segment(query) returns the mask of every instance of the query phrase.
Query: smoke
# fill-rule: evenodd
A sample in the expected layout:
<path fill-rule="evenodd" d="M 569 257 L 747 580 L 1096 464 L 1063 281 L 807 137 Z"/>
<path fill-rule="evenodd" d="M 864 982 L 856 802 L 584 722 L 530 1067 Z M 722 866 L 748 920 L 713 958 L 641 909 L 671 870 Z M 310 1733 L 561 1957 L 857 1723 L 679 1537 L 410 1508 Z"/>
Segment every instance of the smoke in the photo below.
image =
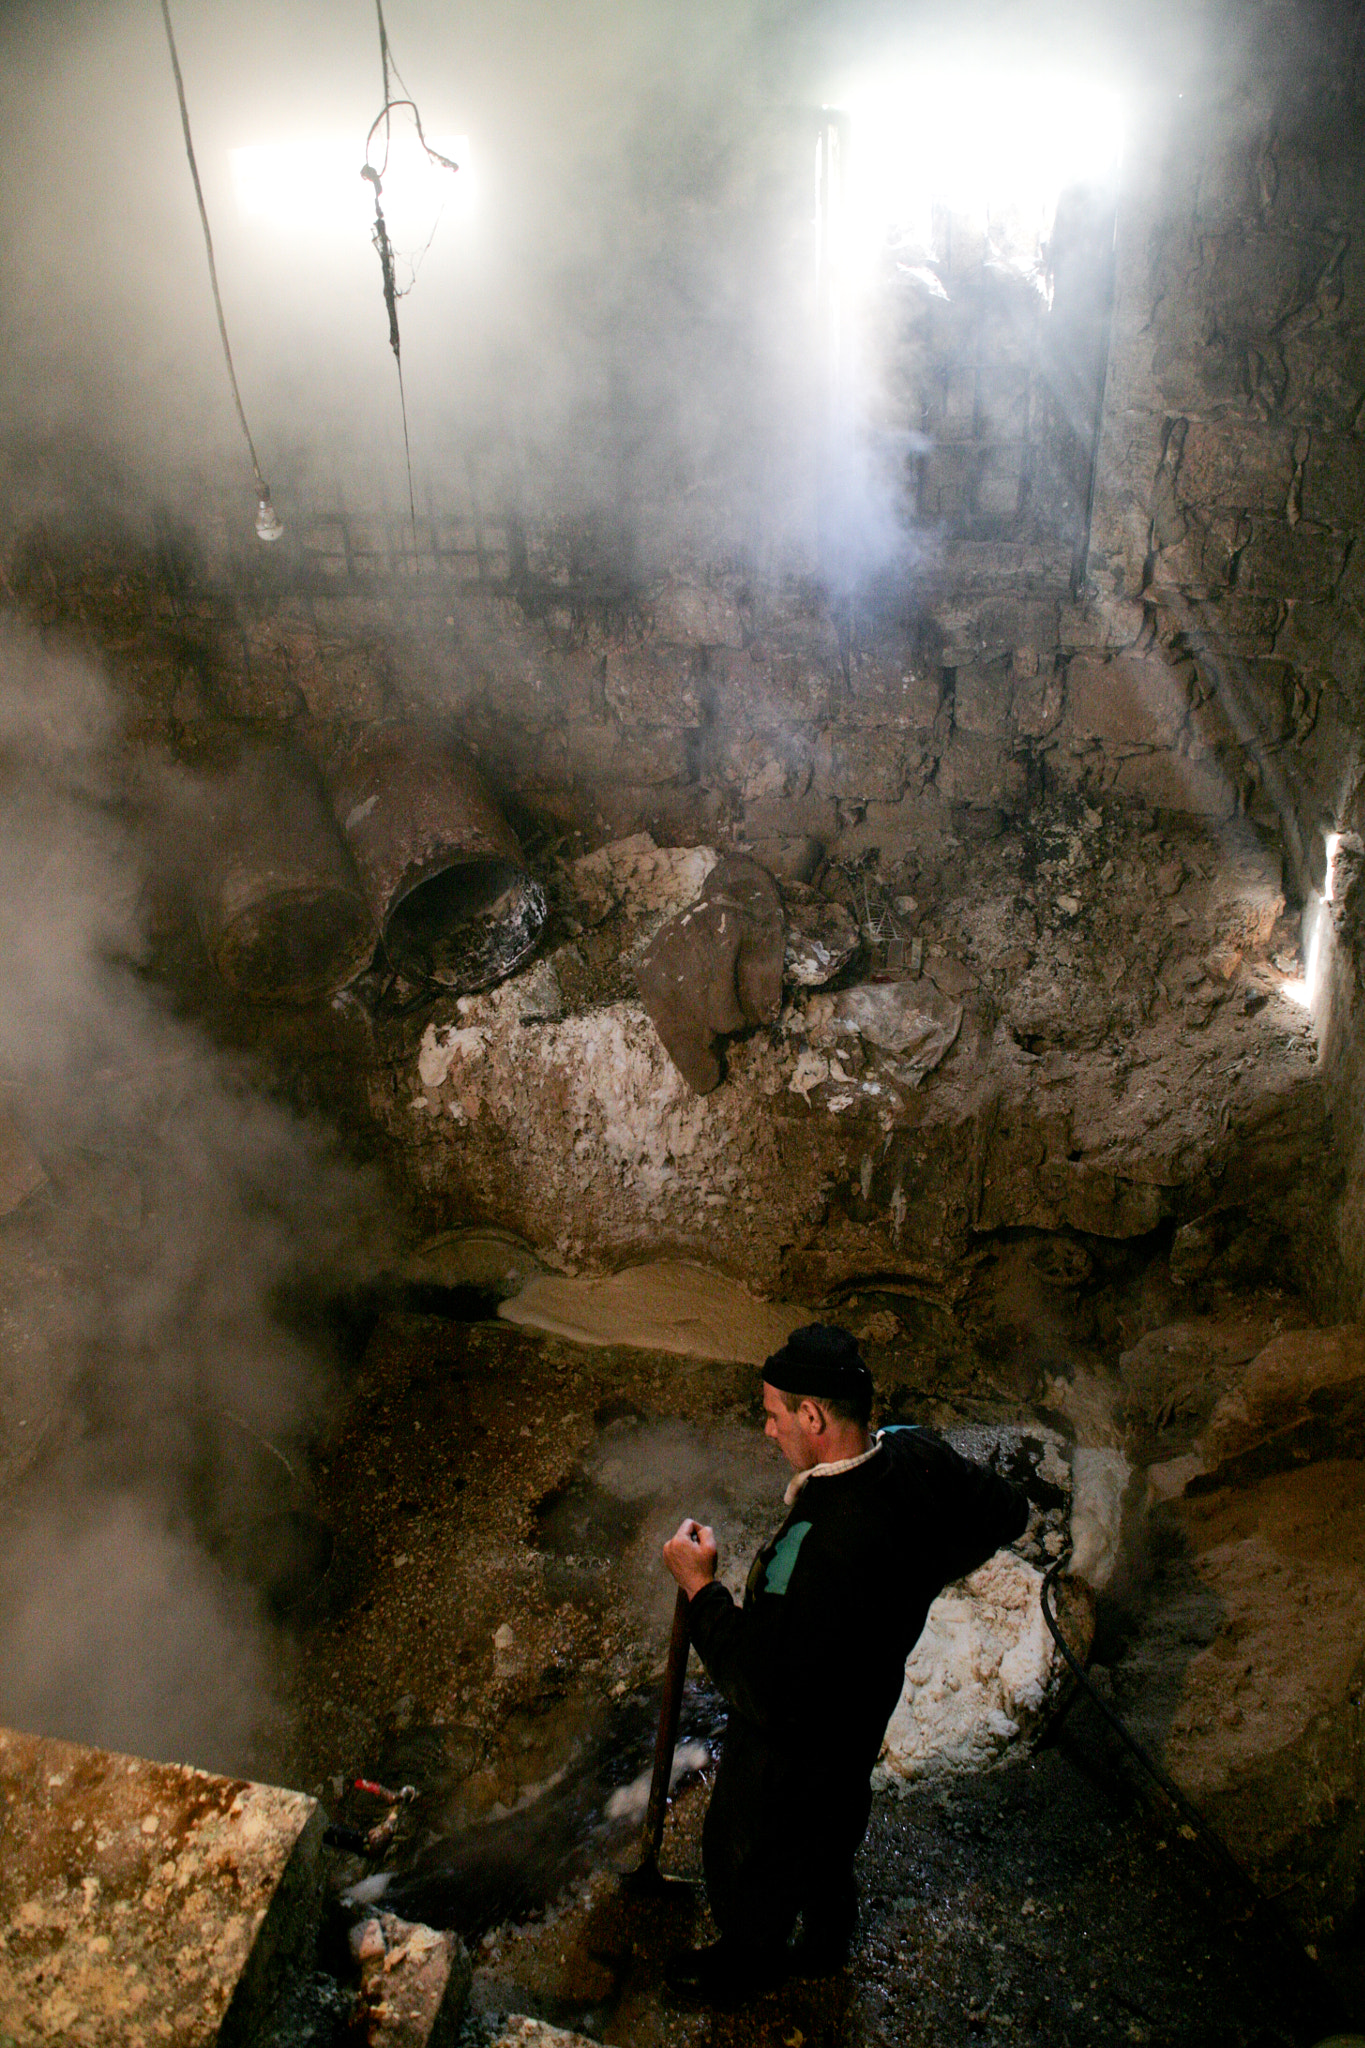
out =
<path fill-rule="evenodd" d="M 791 8 L 707 0 L 682 10 L 656 0 L 459 10 L 403 0 L 386 11 L 393 52 L 430 136 L 466 136 L 465 162 L 429 246 L 414 233 L 399 245 L 400 322 L 419 514 L 601 520 L 629 573 L 648 574 L 681 555 L 806 569 L 827 556 L 841 587 L 904 547 L 893 511 L 911 449 L 841 450 L 830 478 L 829 419 L 839 403 L 815 261 L 815 145 L 821 106 L 843 105 L 860 80 L 904 78 L 905 123 L 921 120 L 925 53 L 953 52 L 969 73 L 1081 62 L 1130 81 L 1133 32 L 1188 82 L 1194 59 L 1188 9 L 1029 7 L 998 0 L 913 14 L 868 0 Z M 111 466 L 127 508 L 155 501 L 202 521 L 206 502 L 252 509 L 250 470 L 228 394 L 166 50 L 156 9 L 129 10 L 109 0 L 17 1 L 0 21 L 0 101 L 15 179 L 0 274 L 0 388 L 12 402 L 10 494 L 22 510 L 63 487 L 41 472 Z M 370 12 L 244 0 L 231 9 L 174 8 L 185 81 L 241 387 L 263 465 L 291 534 L 310 510 L 396 516 L 407 502 L 398 389 L 365 206 L 339 227 L 282 205 L 283 218 L 240 213 L 230 153 L 253 145 L 326 143 L 358 195 L 365 140 L 382 102 L 378 39 Z"/>
<path fill-rule="evenodd" d="M 88 661 L 51 651 L 12 624 L 0 636 L 0 1102 L 47 1175 L 46 1185 L 0 1223 L 0 1313 L 9 1337 L 0 1362 L 0 1482 L 12 1482 L 0 1536 L 0 1718 L 47 1732 L 240 1769 L 281 1659 L 245 1583 L 266 1529 L 288 1530 L 309 1504 L 277 1441 L 304 1431 L 328 1393 L 327 1365 L 274 1317 L 271 1304 L 302 1274 L 324 1287 L 375 1270 L 387 1242 L 376 1188 L 340 1158 L 330 1137 L 269 1100 L 173 1012 L 144 969 L 144 847 L 158 826 L 135 802 L 106 683 Z"/>
<path fill-rule="evenodd" d="M 478 503 L 485 517 L 548 522 L 592 512 L 612 522 L 634 569 L 649 571 L 681 552 L 784 564 L 819 546 L 816 507 L 833 399 L 815 256 L 815 149 L 820 106 L 906 41 L 904 24 L 879 7 L 787 8 L 713 1 L 681 10 L 657 0 L 453 11 L 427 3 L 388 9 L 393 51 L 430 135 L 466 136 L 465 201 L 445 207 L 430 244 L 402 248 L 400 318 L 419 512 Z M 28 442 L 84 462 L 97 450 L 115 463 L 128 498 L 160 500 L 190 515 L 235 490 L 250 510 L 250 473 L 228 393 L 171 78 L 157 13 L 88 0 L 56 10 L 17 4 L 0 25 L 0 93 L 20 195 L 0 272 L 1 382 Z M 237 371 L 258 448 L 286 523 L 310 507 L 393 513 L 406 504 L 400 413 L 379 269 L 363 207 L 347 225 L 240 215 L 230 152 L 259 144 L 352 143 L 354 186 L 382 94 L 374 17 L 359 10 L 245 0 L 230 10 L 173 9 Z M 844 555 L 882 557 L 890 542 L 877 464 L 851 461 L 836 480 L 834 514 Z M 980 56 L 981 22 L 1010 8 L 980 5 L 976 24 L 939 17 L 920 26 Z M 1044 46 L 1065 32 L 1033 9 L 1028 34 Z M 38 486 L 14 470 L 10 488 L 20 497 Z"/>

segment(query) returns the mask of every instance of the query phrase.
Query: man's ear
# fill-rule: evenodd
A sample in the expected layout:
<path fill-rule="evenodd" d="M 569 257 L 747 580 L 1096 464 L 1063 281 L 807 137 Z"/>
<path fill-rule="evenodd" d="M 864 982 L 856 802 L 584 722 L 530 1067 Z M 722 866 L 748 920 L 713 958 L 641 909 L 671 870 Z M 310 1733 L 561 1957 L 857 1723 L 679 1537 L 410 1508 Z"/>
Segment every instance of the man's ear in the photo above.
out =
<path fill-rule="evenodd" d="M 801 1413 L 803 1424 L 809 1435 L 816 1436 L 823 1433 L 827 1427 L 827 1418 L 822 1408 L 811 1397 L 804 1397 L 801 1404 Z"/>

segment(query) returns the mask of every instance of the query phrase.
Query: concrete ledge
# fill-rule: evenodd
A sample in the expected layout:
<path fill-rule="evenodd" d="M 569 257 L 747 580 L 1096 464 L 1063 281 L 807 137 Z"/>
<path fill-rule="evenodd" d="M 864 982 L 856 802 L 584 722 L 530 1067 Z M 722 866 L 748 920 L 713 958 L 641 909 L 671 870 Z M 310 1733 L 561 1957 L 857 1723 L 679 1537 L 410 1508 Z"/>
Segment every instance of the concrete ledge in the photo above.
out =
<path fill-rule="evenodd" d="M 314 1800 L 298 1793 L 0 1729 L 0 2039 L 19 2048 L 58 2042 L 84 2048 L 194 2048 L 248 2044 L 274 1993 L 275 1963 L 313 1943 L 320 1877 L 321 1817 Z"/>

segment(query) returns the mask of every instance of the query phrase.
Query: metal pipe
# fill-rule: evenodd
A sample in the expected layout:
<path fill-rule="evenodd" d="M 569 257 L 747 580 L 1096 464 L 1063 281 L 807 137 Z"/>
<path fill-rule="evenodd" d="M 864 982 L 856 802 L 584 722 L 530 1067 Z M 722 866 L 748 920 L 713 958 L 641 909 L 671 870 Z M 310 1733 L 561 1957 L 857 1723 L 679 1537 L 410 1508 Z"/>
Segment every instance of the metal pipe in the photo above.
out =
<path fill-rule="evenodd" d="M 205 783 L 193 808 L 191 858 L 202 934 L 212 963 L 227 984 L 252 1000 L 306 1003 L 332 994 L 354 979 L 373 957 L 377 934 L 353 864 L 335 828 L 313 762 L 292 747 L 253 744 L 237 749 L 228 766 Z"/>
<path fill-rule="evenodd" d="M 521 849 L 472 760 L 450 735 L 430 726 L 388 722 L 368 728 L 350 742 L 325 768 L 331 802 L 391 965 L 410 978 L 466 993 L 489 987 L 509 974 L 534 947 L 548 912 L 544 890 L 528 871 Z"/>

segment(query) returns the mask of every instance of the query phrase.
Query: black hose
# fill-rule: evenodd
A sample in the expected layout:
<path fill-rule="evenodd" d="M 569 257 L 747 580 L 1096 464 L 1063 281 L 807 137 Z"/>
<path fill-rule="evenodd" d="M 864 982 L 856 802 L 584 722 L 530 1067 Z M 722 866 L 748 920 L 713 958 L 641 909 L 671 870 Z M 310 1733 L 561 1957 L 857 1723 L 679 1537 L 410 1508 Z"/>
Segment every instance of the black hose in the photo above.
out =
<path fill-rule="evenodd" d="M 1049 1630 L 1070 1670 L 1109 1726 L 1160 1787 L 1185 1820 L 1207 1844 L 1224 1870 L 1258 1902 L 1263 1898 L 1258 1887 L 1233 1854 L 1224 1839 L 1109 1705 L 1105 1702 L 1063 1636 L 1048 1599 L 1049 1590 L 1072 1553 L 1069 1545 L 1045 1573 L 1040 1593 L 1043 1616 Z"/>
<path fill-rule="evenodd" d="M 1045 1623 L 1069 1669 L 1110 1728 L 1162 1790 L 1192 1830 L 1211 1851 L 1217 1864 L 1245 1895 L 1260 1929 L 1281 1948 L 1297 1969 L 1314 2010 L 1315 2027 L 1336 2033 L 1346 2022 L 1340 1999 L 1330 1980 L 1231 1851 L 1224 1839 L 1097 1691 L 1064 1636 L 1049 1602 L 1049 1591 L 1072 1554 L 1069 1544 L 1045 1573 L 1039 1595 Z"/>

